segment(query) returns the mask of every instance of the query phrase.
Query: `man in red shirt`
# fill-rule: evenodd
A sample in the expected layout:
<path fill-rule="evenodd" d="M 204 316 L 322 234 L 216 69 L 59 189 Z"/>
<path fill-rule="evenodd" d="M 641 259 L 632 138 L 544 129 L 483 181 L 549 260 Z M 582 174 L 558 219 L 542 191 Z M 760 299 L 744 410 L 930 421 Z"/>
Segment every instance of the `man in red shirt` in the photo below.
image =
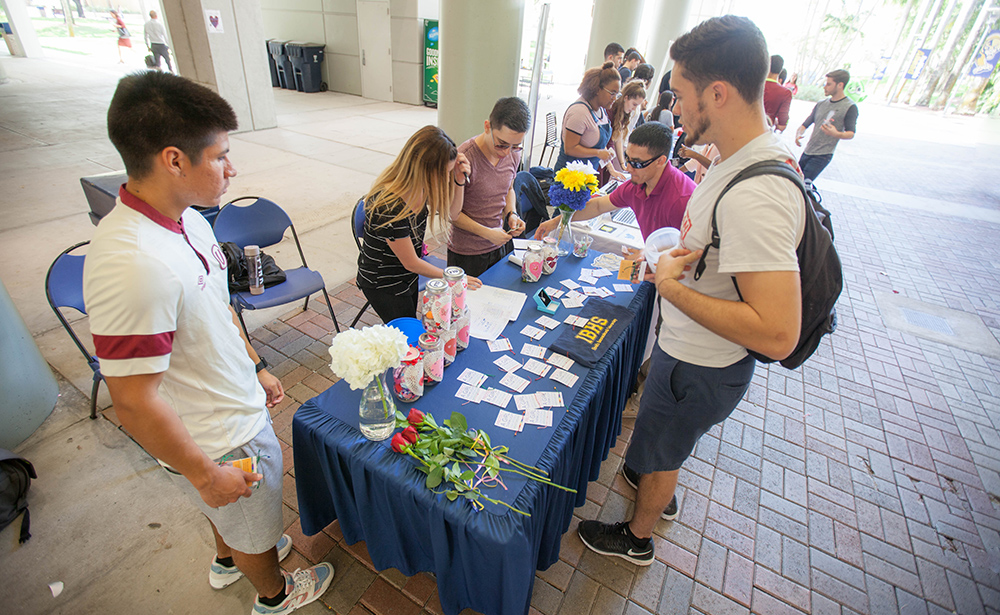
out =
<path fill-rule="evenodd" d="M 773 128 L 779 132 L 783 132 L 787 124 L 790 105 L 793 93 L 778 83 L 777 77 L 783 68 L 784 62 L 780 55 L 772 55 L 770 61 L 770 71 L 764 86 L 763 99 L 766 117 L 770 120 Z"/>

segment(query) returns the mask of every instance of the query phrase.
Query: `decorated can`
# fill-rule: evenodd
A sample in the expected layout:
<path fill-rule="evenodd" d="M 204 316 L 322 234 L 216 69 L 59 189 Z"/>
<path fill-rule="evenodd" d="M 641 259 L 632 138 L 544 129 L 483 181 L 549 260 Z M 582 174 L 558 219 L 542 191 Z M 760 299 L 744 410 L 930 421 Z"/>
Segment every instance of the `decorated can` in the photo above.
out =
<path fill-rule="evenodd" d="M 542 273 L 548 275 L 555 271 L 558 261 L 558 241 L 552 237 L 545 237 L 542 241 L 542 258 L 543 256 Z"/>
<path fill-rule="evenodd" d="M 455 360 L 457 350 L 456 346 L 457 342 L 457 329 L 453 326 L 452 328 L 441 332 L 442 345 L 444 362 L 444 367 L 450 366 Z"/>
<path fill-rule="evenodd" d="M 456 350 L 459 352 L 467 348 L 469 344 L 470 336 L 471 314 L 470 309 L 467 305 L 453 327 L 457 330 L 456 343 Z"/>
<path fill-rule="evenodd" d="M 452 320 L 454 321 L 461 315 L 462 311 L 465 307 L 465 299 L 467 288 L 467 277 L 463 269 L 455 266 L 445 268 L 443 278 L 450 287 L 452 295 Z"/>
<path fill-rule="evenodd" d="M 452 318 L 452 297 L 451 290 L 446 281 L 442 279 L 432 279 L 427 282 L 422 301 L 422 320 L 424 327 L 427 332 L 436 334 L 451 328 Z"/>
<path fill-rule="evenodd" d="M 423 354 L 420 349 L 410 346 L 400 366 L 393 369 L 393 390 L 396 398 L 403 402 L 412 402 L 418 399 L 423 395 L 424 387 L 424 377 Z"/>
<path fill-rule="evenodd" d="M 430 333 L 424 333 L 419 338 L 418 342 L 423 355 L 424 382 L 425 386 L 433 386 L 443 380 L 444 360 L 442 338 L 436 334 Z"/>
<path fill-rule="evenodd" d="M 527 282 L 538 282 L 542 276 L 543 259 L 541 246 L 535 245 L 530 245 L 524 254 L 522 260 L 522 281 Z"/>

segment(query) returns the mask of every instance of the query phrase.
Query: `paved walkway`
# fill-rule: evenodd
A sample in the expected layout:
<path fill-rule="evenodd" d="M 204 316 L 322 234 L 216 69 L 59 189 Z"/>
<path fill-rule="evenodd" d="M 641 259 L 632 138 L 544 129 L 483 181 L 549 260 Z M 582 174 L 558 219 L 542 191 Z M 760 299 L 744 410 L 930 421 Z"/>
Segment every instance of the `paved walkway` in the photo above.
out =
<path fill-rule="evenodd" d="M 645 569 L 586 551 L 574 529 L 579 519 L 619 520 L 628 515 L 635 494 L 617 473 L 631 433 L 629 421 L 564 537 L 559 562 L 537 575 L 531 612 L 548 615 L 674 613 L 975 614 L 1000 614 L 1000 379 L 1000 290 L 996 123 L 947 118 L 903 109 L 863 106 L 857 140 L 843 144 L 818 185 L 833 216 L 847 284 L 839 305 L 840 327 L 801 370 L 758 366 L 751 389 L 731 419 L 705 436 L 680 475 L 680 518 L 656 526 L 656 562 Z M 0 587 L 0 602 L 17 613 L 105 610 L 120 612 L 169 593 L 173 612 L 190 612 L 184 591 L 211 601 L 214 612 L 245 612 L 252 592 L 245 580 L 223 593 L 167 581 L 171 576 L 200 579 L 212 551 L 207 535 L 169 542 L 145 518 L 117 526 L 128 552 L 108 559 L 77 583 L 115 587 L 97 599 L 83 587 L 74 588 L 77 604 L 48 596 L 44 583 L 72 574 L 62 561 L 88 550 L 115 553 L 109 541 L 79 541 L 116 519 L 100 508 L 138 480 L 162 491 L 167 481 L 120 431 L 88 424 L 86 398 L 63 380 L 63 402 L 49 425 L 23 447 L 41 456 L 65 454 L 77 430 L 91 430 L 104 445 L 92 453 L 100 459 L 129 459 L 115 484 L 78 477 L 88 488 L 87 522 L 81 525 L 57 491 L 40 480 L 31 504 L 39 529 L 31 542 L 17 550 L 3 532 L 0 577 L 27 570 L 30 582 Z M 285 520 L 296 546 L 285 566 L 292 569 L 325 559 L 338 569 L 333 586 L 311 612 L 387 615 L 441 613 L 432 577 L 374 570 L 363 543 L 346 545 L 335 522 L 318 536 L 303 537 L 298 521 L 290 423 L 299 404 L 332 385 L 335 378 L 325 363 L 332 322 L 320 312 L 295 310 L 255 330 L 253 342 L 284 382 L 289 398 L 272 412 L 275 429 L 286 446 Z M 364 300 L 349 281 L 331 292 L 339 320 L 350 322 Z M 157 502 L 194 528 L 198 516 L 163 495 Z M 46 535 L 55 518 L 80 530 L 62 543 Z M 109 578 L 127 558 L 133 589 Z M 104 426 L 116 425 L 113 409 L 108 409 Z M 792 114 L 802 117 L 809 109 L 797 103 Z M 186 558 L 171 557 L 171 543 Z"/>

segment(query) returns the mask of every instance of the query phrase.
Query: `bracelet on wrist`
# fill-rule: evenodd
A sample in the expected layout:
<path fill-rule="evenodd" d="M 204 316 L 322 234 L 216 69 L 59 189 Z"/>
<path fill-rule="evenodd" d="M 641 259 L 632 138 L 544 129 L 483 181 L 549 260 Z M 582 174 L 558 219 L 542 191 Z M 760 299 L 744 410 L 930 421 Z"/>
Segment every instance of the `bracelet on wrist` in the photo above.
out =
<path fill-rule="evenodd" d="M 465 183 L 460 183 L 455 179 L 453 178 L 454 183 L 458 186 L 460 187 L 464 187 L 465 185 Z"/>

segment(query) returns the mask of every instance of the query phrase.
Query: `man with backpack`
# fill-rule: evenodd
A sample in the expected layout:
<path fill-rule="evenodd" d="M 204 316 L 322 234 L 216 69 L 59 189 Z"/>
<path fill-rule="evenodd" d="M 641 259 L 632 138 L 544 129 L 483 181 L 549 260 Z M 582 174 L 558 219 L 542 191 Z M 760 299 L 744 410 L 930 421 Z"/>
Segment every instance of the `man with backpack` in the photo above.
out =
<path fill-rule="evenodd" d="M 761 97 L 770 62 L 763 33 L 747 18 L 729 15 L 705 21 L 676 41 L 669 51 L 675 63 L 670 82 L 690 145 L 715 143 L 721 155 L 692 194 L 682 221 L 680 246 L 659 258 L 655 278 L 663 320 L 623 471 L 626 480 L 638 489 L 632 519 L 612 525 L 590 520 L 581 522 L 578 531 L 583 543 L 598 553 L 620 557 L 641 566 L 653 562 L 652 530 L 660 518 L 671 520 L 679 514 L 675 491 L 679 471 L 701 436 L 732 413 L 748 388 L 756 364 L 748 349 L 778 360 L 790 355 L 799 343 L 802 306 L 797 250 L 806 222 L 805 200 L 799 187 L 788 179 L 771 175 L 754 176 L 729 187 L 736 175 L 758 161 L 775 160 L 795 165 L 793 153 L 767 128 Z M 703 273 L 695 276 L 695 270 L 708 245 Z M 713 242 L 713 217 L 720 240 Z"/>

